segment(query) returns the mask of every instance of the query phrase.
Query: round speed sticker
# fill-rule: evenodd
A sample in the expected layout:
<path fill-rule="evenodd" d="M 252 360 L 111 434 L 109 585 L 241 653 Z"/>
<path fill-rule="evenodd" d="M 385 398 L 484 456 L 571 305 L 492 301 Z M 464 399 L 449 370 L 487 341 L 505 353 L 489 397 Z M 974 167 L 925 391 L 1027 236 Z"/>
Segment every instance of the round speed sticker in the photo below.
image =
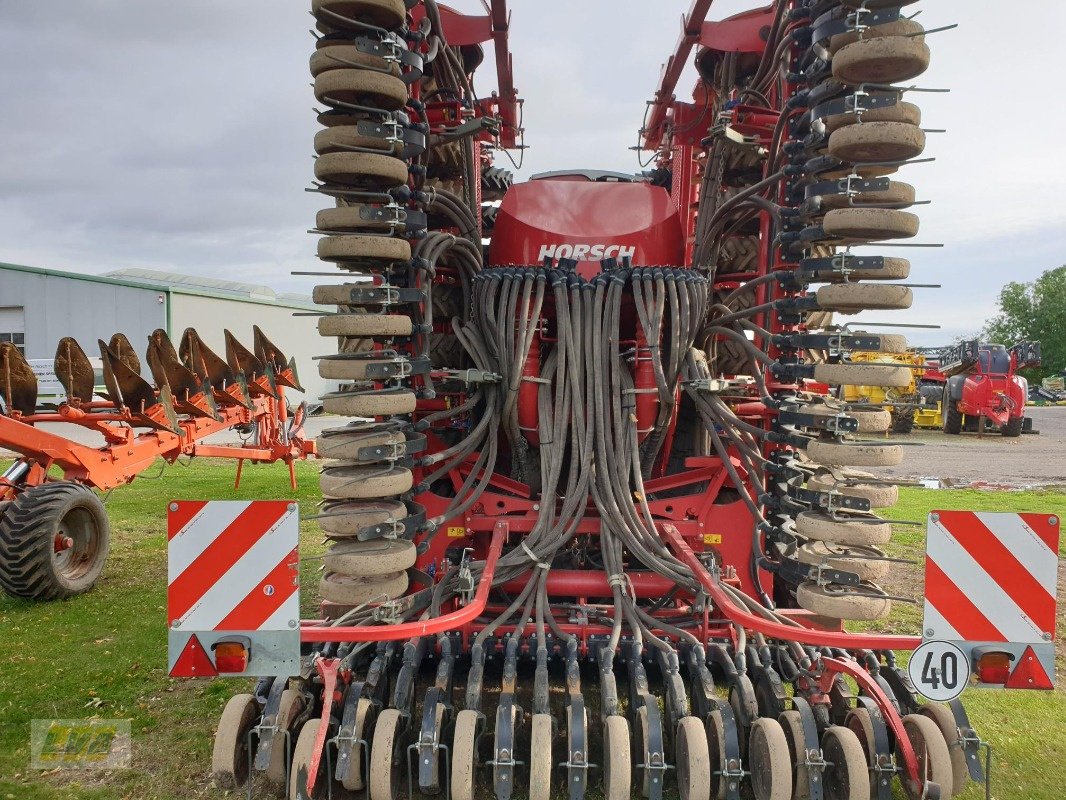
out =
<path fill-rule="evenodd" d="M 923 644 L 914 651 L 908 666 L 908 673 L 911 681 L 917 692 L 931 701 L 946 702 L 959 696 L 967 685 L 970 677 L 970 664 L 966 654 L 954 643 L 939 641 L 931 641 Z"/>

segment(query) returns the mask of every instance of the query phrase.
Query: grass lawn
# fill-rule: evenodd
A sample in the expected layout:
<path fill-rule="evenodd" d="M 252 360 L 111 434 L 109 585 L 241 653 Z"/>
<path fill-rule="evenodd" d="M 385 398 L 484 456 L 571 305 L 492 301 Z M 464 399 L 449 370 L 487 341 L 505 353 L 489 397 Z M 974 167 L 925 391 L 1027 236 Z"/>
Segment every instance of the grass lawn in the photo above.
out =
<path fill-rule="evenodd" d="M 61 798 L 161 800 L 222 796 L 210 783 L 209 769 L 212 732 L 225 701 L 242 683 L 222 680 L 178 681 L 166 677 L 165 583 L 165 502 L 172 499 L 290 497 L 284 466 L 248 467 L 239 493 L 232 490 L 233 464 L 202 461 L 186 469 L 175 465 L 158 481 L 143 479 L 112 494 L 107 503 L 115 531 L 111 560 L 96 590 L 65 602 L 38 605 L 0 596 L 0 800 Z M 1055 800 L 1064 796 L 1066 777 L 1066 691 L 1048 693 L 969 691 L 964 699 L 981 734 L 995 745 L 994 787 L 997 800 Z M 101 775 L 29 771 L 29 725 L 33 718 L 81 718 L 93 716 L 133 719 L 133 769 Z M 921 520 L 930 509 L 1022 510 L 1066 514 L 1066 495 L 1049 493 L 996 493 L 904 489 L 901 504 L 891 511 L 896 519 Z M 900 527 L 893 555 L 920 558 L 924 530 Z M 884 629 L 917 631 L 921 608 L 899 605 Z M 317 492 L 314 464 L 299 465 L 301 487 L 297 495 L 308 514 Z M 907 593 L 920 596 L 921 570 L 916 566 L 899 571 Z M 312 523 L 303 524 L 304 552 L 318 552 L 322 546 Z M 304 586 L 314 586 L 319 562 L 310 561 L 303 569 Z M 984 795 L 974 786 L 965 796 L 976 799 Z"/>

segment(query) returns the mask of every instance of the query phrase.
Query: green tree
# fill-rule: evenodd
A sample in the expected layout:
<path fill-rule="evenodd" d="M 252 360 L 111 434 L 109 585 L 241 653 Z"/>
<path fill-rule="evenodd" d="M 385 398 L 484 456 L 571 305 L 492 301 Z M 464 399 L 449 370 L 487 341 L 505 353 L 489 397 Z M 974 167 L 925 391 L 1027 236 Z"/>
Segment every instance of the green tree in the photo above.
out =
<path fill-rule="evenodd" d="M 1045 376 L 1062 372 L 1066 367 L 1066 265 L 1046 271 L 1034 281 L 1029 283 L 1009 282 L 1002 288 L 999 298 L 999 314 L 987 322 L 982 333 L 984 340 L 1010 346 L 1022 340 L 1041 342 L 1043 366 L 1039 369 L 1024 371 L 1030 381 L 1038 381 Z"/>

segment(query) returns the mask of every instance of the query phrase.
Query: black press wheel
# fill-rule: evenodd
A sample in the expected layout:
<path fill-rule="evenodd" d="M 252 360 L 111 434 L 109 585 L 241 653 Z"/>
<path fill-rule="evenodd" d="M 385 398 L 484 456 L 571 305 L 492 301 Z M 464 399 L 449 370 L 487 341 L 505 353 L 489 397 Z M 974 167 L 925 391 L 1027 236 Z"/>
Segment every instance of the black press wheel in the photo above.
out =
<path fill-rule="evenodd" d="M 1001 435 L 1005 437 L 1019 437 L 1022 433 L 1024 422 L 1024 415 L 1019 417 L 1011 418 L 1000 428 Z"/>
<path fill-rule="evenodd" d="M 109 552 L 109 522 L 103 504 L 92 490 L 82 485 L 64 481 L 44 484 L 23 491 L 7 506 L 0 522 L 0 585 L 9 595 L 40 600 L 56 600 L 88 591 L 101 574 Z"/>

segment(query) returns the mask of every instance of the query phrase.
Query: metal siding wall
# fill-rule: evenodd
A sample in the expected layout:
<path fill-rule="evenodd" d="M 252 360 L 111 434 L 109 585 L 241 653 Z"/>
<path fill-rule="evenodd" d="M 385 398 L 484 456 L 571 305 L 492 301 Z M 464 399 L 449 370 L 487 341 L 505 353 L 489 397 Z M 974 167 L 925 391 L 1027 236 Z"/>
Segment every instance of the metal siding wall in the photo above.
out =
<path fill-rule="evenodd" d="M 59 276 L 0 269 L 0 306 L 21 306 L 25 308 L 26 358 L 53 358 L 59 339 L 65 336 L 73 336 L 90 357 L 99 357 L 97 339 L 109 340 L 115 332 L 123 332 L 143 357 L 150 331 L 166 325 L 166 296 L 164 292 L 112 284 L 72 279 Z"/>
<path fill-rule="evenodd" d="M 320 378 L 314 356 L 332 352 L 334 345 L 317 334 L 317 317 L 292 316 L 294 312 L 300 310 L 271 304 L 242 302 L 220 298 L 174 293 L 172 299 L 171 336 L 177 343 L 186 327 L 194 327 L 209 347 L 224 356 L 224 329 L 228 329 L 249 349 L 253 348 L 252 325 L 258 325 L 267 337 L 272 341 L 290 358 L 295 358 L 299 377 L 307 393 L 303 396 L 295 392 L 291 393 L 294 401 L 307 400 L 316 403 L 324 393 L 336 390 L 338 383 Z"/>

